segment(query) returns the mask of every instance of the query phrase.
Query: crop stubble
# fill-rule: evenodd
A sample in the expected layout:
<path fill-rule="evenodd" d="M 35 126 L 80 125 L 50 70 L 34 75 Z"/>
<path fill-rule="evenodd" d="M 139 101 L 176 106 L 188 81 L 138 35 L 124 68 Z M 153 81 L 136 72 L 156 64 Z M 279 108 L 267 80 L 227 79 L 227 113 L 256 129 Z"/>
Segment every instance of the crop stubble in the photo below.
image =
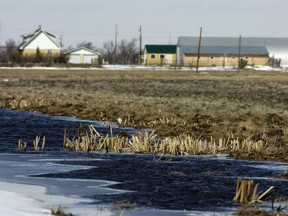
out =
<path fill-rule="evenodd" d="M 239 73 L 231 72 L 204 72 L 198 73 L 186 71 L 138 71 L 66 70 L 18 70 L 0 70 L 0 107 L 36 111 L 47 114 L 56 115 L 75 116 L 85 119 L 108 121 L 120 121 L 122 125 L 140 128 L 152 128 L 162 137 L 171 137 L 183 134 L 189 134 L 198 139 L 208 139 L 212 137 L 216 139 L 233 137 L 255 141 L 263 140 L 267 145 L 267 151 L 262 154 L 251 152 L 236 152 L 230 153 L 235 157 L 253 159 L 269 159 L 287 161 L 286 153 L 288 148 L 287 141 L 288 130 L 287 126 L 288 88 L 288 74 L 277 72 L 258 72 L 244 71 Z"/>

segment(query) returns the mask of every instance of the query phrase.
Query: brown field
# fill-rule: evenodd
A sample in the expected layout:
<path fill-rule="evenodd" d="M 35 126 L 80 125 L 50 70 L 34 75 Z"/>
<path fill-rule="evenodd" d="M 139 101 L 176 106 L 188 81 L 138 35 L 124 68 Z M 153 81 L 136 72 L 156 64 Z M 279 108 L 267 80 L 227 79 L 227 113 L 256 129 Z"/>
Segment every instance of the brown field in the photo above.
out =
<path fill-rule="evenodd" d="M 233 72 L 204 72 L 198 73 L 186 71 L 141 71 L 61 70 L 11 70 L 0 70 L 0 108 L 9 108 L 33 111 L 54 115 L 76 116 L 85 119 L 119 122 L 124 126 L 130 126 L 138 128 L 153 128 L 160 137 L 173 137 L 185 134 L 192 135 L 195 139 L 208 140 L 230 139 L 247 140 L 254 142 L 260 141 L 264 143 L 263 151 L 246 150 L 237 150 L 229 152 L 231 156 L 238 158 L 262 160 L 288 161 L 288 111 L 288 73 L 245 71 L 239 73 Z"/>

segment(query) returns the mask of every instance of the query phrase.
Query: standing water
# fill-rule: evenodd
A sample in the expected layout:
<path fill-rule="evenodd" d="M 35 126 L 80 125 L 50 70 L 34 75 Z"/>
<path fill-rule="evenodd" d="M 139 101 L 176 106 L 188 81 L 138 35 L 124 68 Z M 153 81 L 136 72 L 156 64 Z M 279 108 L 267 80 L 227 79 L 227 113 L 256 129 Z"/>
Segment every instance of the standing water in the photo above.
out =
<path fill-rule="evenodd" d="M 201 214 L 207 212 L 217 212 L 223 215 L 234 210 L 238 206 L 232 201 L 235 194 L 236 182 L 238 178 L 253 179 L 255 183 L 260 183 L 260 189 L 266 190 L 271 186 L 276 186 L 280 196 L 288 197 L 288 180 L 275 179 L 268 177 L 284 172 L 288 167 L 288 163 L 262 162 L 235 160 L 219 156 L 173 156 L 93 153 L 86 154 L 62 150 L 64 128 L 70 125 L 93 124 L 102 134 L 109 133 L 108 127 L 101 123 L 93 121 L 86 121 L 68 117 L 55 117 L 34 113 L 17 111 L 6 109 L 0 109 L 0 169 L 1 175 L 0 180 L 40 185 L 47 187 L 48 193 L 69 196 L 78 196 L 88 199 L 90 207 L 101 206 L 109 206 L 113 203 L 128 203 L 144 212 L 151 208 L 159 214 L 168 215 L 167 211 L 172 215 L 188 215 L 195 211 Z M 28 143 L 28 149 L 32 147 L 33 140 L 36 135 L 46 136 L 46 146 L 43 152 L 37 153 L 30 151 L 23 153 L 17 152 L 17 143 L 20 138 Z M 128 133 L 136 133 L 135 129 L 121 128 Z M 130 215 L 136 215 L 136 212 L 131 210 Z M 121 131 L 117 127 L 115 133 Z"/>

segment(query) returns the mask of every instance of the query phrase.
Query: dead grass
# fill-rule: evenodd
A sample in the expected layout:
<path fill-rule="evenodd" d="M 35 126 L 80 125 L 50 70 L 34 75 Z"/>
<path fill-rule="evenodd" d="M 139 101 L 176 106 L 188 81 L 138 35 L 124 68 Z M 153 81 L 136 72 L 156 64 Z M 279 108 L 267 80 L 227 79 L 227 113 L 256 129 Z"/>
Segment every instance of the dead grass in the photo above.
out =
<path fill-rule="evenodd" d="M 134 204 L 130 203 L 131 202 L 121 201 L 115 201 L 113 202 L 112 203 L 112 204 L 122 210 L 127 209 L 132 209 L 134 208 Z"/>
<path fill-rule="evenodd" d="M 234 202 L 237 202 L 242 204 L 241 208 L 238 209 L 236 213 L 237 216 L 248 216 L 252 215 L 271 216 L 277 216 L 288 215 L 282 211 L 287 209 L 287 206 L 285 206 L 279 205 L 279 207 L 275 207 L 274 205 L 275 201 L 280 200 L 274 196 L 276 196 L 276 189 L 274 186 L 270 186 L 269 188 L 264 191 L 262 191 L 258 192 L 259 184 L 258 182 L 254 187 L 254 183 L 253 180 L 248 180 L 238 179 L 237 182 L 236 190 L 235 195 L 233 199 Z M 270 203 L 271 201 L 271 211 L 266 210 L 262 209 L 261 208 L 259 204 L 262 203 Z"/>
<path fill-rule="evenodd" d="M 148 132 L 135 134 L 130 137 L 128 136 L 123 136 L 121 133 L 117 135 L 113 135 L 111 125 L 110 127 L 111 131 L 110 134 L 102 135 L 91 125 L 88 125 L 88 129 L 81 125 L 80 124 L 79 128 L 71 127 L 66 128 L 64 132 L 64 139 L 63 148 L 73 151 L 77 151 L 89 153 L 90 152 L 101 151 L 121 153 L 153 154 L 187 155 L 214 155 L 225 152 L 241 152 L 245 151 L 250 152 L 261 152 L 265 151 L 267 144 L 262 141 L 240 140 L 237 138 L 229 137 L 227 140 L 222 138 L 218 140 L 211 138 L 209 140 L 196 138 L 190 135 L 185 134 L 173 137 L 169 137 L 163 138 L 153 132 Z"/>
<path fill-rule="evenodd" d="M 44 136 L 43 135 L 42 140 L 41 149 L 39 145 L 41 140 L 41 135 L 36 135 L 35 139 L 33 141 L 33 150 L 36 152 L 41 151 L 39 150 L 43 151 L 45 147 L 46 137 Z M 20 152 L 26 152 L 28 147 L 27 142 L 21 139 L 19 139 L 17 145 L 17 150 Z"/>
<path fill-rule="evenodd" d="M 269 150 L 260 158 L 287 161 L 288 157 L 282 153 L 287 151 L 288 114 L 287 110 L 288 102 L 287 98 L 288 92 L 288 74 L 275 72 L 256 72 L 244 71 L 238 74 L 231 72 L 216 72 L 198 73 L 179 71 L 71 71 L 58 70 L 53 71 L 27 70 L 0 70 L 0 107 L 36 111 L 53 115 L 77 116 L 81 118 L 94 120 L 120 122 L 122 126 L 130 126 L 140 128 L 153 128 L 158 135 L 163 138 L 169 137 L 175 139 L 183 134 L 192 136 L 200 140 L 210 140 L 211 136 L 215 140 L 233 138 L 238 139 L 241 143 L 245 140 L 264 143 Z M 257 159 L 258 156 L 251 151 L 251 159 Z M 238 158 L 244 157 L 248 159 L 245 154 L 236 154 Z"/>
<path fill-rule="evenodd" d="M 65 213 L 65 211 L 61 209 L 56 210 L 58 211 L 52 210 L 51 209 L 51 214 L 57 216 L 74 216 L 70 213 Z"/>

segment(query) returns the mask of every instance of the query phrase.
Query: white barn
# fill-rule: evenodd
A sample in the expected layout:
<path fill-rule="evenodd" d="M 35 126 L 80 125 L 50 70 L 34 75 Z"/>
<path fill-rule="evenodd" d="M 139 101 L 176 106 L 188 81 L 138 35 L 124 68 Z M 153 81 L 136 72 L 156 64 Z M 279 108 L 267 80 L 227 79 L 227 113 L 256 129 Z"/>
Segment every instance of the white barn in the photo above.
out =
<path fill-rule="evenodd" d="M 267 49 L 270 58 L 281 59 L 281 67 L 288 66 L 288 38 L 274 38 L 252 37 L 242 37 L 241 44 L 244 47 L 264 47 Z M 205 47 L 217 47 L 221 46 L 236 47 L 239 45 L 239 38 L 235 37 L 202 37 L 201 46 Z M 198 47 L 199 37 L 184 37 L 182 36 L 178 38 L 177 49 L 177 64 L 183 64 L 183 54 L 188 52 L 189 53 L 194 46 Z"/>
<path fill-rule="evenodd" d="M 97 64 L 99 60 L 101 54 L 95 51 L 84 47 L 80 47 L 69 51 L 64 53 L 66 54 L 64 55 L 68 55 L 69 57 L 68 63 L 75 64 Z"/>

